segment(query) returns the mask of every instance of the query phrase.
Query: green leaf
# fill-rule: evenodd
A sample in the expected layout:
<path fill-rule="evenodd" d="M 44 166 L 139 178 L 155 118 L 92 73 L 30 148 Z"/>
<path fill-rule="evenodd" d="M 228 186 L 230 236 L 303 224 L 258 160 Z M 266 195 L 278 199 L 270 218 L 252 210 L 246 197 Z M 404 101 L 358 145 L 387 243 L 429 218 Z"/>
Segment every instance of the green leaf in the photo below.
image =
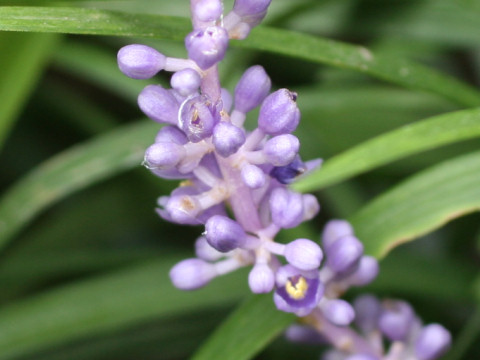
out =
<path fill-rule="evenodd" d="M 208 287 L 194 292 L 186 292 L 173 288 L 167 276 L 174 260 L 151 262 L 97 278 L 69 285 L 0 308 L 0 359 L 11 359 L 20 355 L 71 341 L 79 338 L 128 328 L 142 322 L 164 317 L 169 317 L 210 307 L 214 308 L 221 305 L 230 305 L 241 297 L 247 290 L 244 270 L 215 279 Z"/>
<path fill-rule="evenodd" d="M 462 215 L 476 211 L 480 208 L 480 152 L 475 152 L 442 163 L 432 167 L 412 177 L 370 202 L 350 219 L 358 236 L 365 245 L 365 252 L 379 258 L 383 257 L 396 246 L 425 234 Z"/>
<path fill-rule="evenodd" d="M 322 168 L 294 185 L 295 189 L 306 192 L 319 189 L 347 179 L 377 167 L 422 151 L 480 136 L 480 109 L 470 109 L 436 116 L 395 130 L 367 141 L 349 150 L 326 161 Z"/>
<path fill-rule="evenodd" d="M 2 69 L 0 76 L 0 97 L 1 101 L 0 112 L 0 149 L 16 117 L 32 90 L 49 56 L 59 39 L 59 35 L 45 34 L 0 33 L 0 69 Z"/>
<path fill-rule="evenodd" d="M 245 360 L 250 359 L 262 349 L 296 319 L 295 315 L 282 312 L 276 309 L 273 302 L 271 293 L 263 295 L 256 295 L 250 298 L 246 301 L 231 314 L 222 325 L 217 328 L 207 341 L 197 352 L 192 358 L 192 360 Z"/>
<path fill-rule="evenodd" d="M 36 215 L 45 208 L 71 193 L 108 177 L 136 166 L 140 166 L 146 147 L 151 143 L 159 128 L 159 124 L 148 121 L 122 127 L 106 135 L 100 136 L 57 155 L 35 169 L 28 175 L 13 186 L 0 200 L 0 248 Z"/>
<path fill-rule="evenodd" d="M 244 41 L 233 41 L 231 45 L 272 52 L 303 59 L 314 62 L 357 71 L 404 86 L 441 95 L 460 104 L 471 106 L 480 105 L 480 93 L 475 89 L 448 76 L 409 61 L 392 56 L 375 55 L 366 48 L 285 30 L 261 27 L 254 30 L 249 38 Z M 59 32 L 63 33 L 147 37 L 182 40 L 191 28 L 189 20 L 183 18 L 153 15 L 142 15 L 103 10 L 75 8 L 7 7 L 0 7 L 0 30 L 17 31 Z"/>

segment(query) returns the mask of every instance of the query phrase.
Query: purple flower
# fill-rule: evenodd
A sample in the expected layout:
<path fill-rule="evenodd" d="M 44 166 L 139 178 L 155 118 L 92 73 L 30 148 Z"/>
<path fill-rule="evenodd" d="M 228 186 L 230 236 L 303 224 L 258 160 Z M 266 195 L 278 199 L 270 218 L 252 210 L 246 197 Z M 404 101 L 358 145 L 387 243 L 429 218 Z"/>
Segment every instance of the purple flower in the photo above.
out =
<path fill-rule="evenodd" d="M 217 275 L 215 269 L 211 264 L 199 259 L 193 258 L 191 259 L 187 259 L 180 262 L 173 267 L 170 272 L 170 278 L 175 287 L 184 290 L 193 290 L 204 286 Z"/>
<path fill-rule="evenodd" d="M 245 140 L 245 135 L 243 130 L 232 124 L 222 121 L 217 124 L 214 129 L 213 134 L 213 143 L 217 152 L 223 157 L 227 157 L 237 152 L 240 147 L 244 144 Z"/>
<path fill-rule="evenodd" d="M 298 269 L 291 265 L 284 265 L 277 271 L 276 280 L 277 289 L 274 294 L 274 301 L 278 309 L 286 312 L 290 312 L 294 313 L 298 316 L 304 316 L 310 313 L 318 304 L 323 294 L 324 288 L 318 277 L 318 271 L 305 271 Z"/>
<path fill-rule="evenodd" d="M 271 291 L 274 287 L 275 283 L 275 278 L 274 273 L 270 267 L 266 264 L 259 263 L 255 265 L 252 269 L 249 274 L 248 281 L 250 289 L 254 293 L 267 293 Z"/>
<path fill-rule="evenodd" d="M 167 123 L 175 125 L 177 124 L 177 116 L 179 108 L 179 105 L 175 97 L 167 90 L 158 85 L 147 85 L 138 96 L 138 104 L 141 110 L 151 119 L 160 123 Z"/>
<path fill-rule="evenodd" d="M 327 319 L 331 322 L 336 325 L 343 326 L 349 325 L 353 320 L 355 316 L 355 312 L 352 306 L 347 302 L 341 299 L 333 299 L 327 301 L 323 308 L 323 312 Z"/>
<path fill-rule="evenodd" d="M 380 315 L 378 325 L 383 334 L 393 341 L 402 341 L 406 339 L 413 324 L 414 320 L 414 313 L 410 305 L 403 301 L 389 301 L 384 304 L 382 313 Z"/>
<path fill-rule="evenodd" d="M 174 73 L 171 79 L 170 83 L 173 89 L 175 89 L 179 94 L 183 96 L 187 96 L 195 93 L 199 88 L 201 84 L 201 78 L 197 71 L 192 69 L 188 68 Z"/>
<path fill-rule="evenodd" d="M 271 192 L 270 199 L 270 209 L 273 223 L 278 226 L 284 228 L 292 228 L 298 226 L 302 221 L 304 212 L 302 195 L 282 187 L 278 187 Z"/>
<path fill-rule="evenodd" d="M 118 65 L 122 72 L 129 77 L 136 79 L 148 79 L 152 77 L 165 67 L 166 57 L 156 50 L 146 45 L 133 44 L 125 46 L 119 50 L 117 57 Z"/>
<path fill-rule="evenodd" d="M 300 112 L 296 104 L 296 100 L 297 94 L 285 89 L 280 89 L 268 96 L 263 102 L 261 106 L 258 121 L 259 128 L 266 133 L 272 135 L 279 135 L 293 132 L 297 127 L 300 120 Z"/>
<path fill-rule="evenodd" d="M 285 246 L 284 254 L 286 259 L 290 264 L 299 269 L 304 270 L 311 270 L 318 269 L 320 265 L 323 255 L 322 251 L 318 245 L 312 241 L 307 239 L 298 239 L 291 242 Z"/>
<path fill-rule="evenodd" d="M 435 359 L 439 357 L 447 351 L 451 344 L 451 336 L 449 332 L 442 326 L 438 324 L 431 324 L 424 327 L 421 331 L 415 343 L 415 353 L 420 360 L 431 360 Z"/>
<path fill-rule="evenodd" d="M 205 70 L 211 67 L 223 59 L 227 48 L 229 39 L 227 31 L 223 28 L 218 26 L 210 26 L 205 29 L 195 30 L 185 37 L 185 44 L 190 59 L 194 60 L 201 69 Z"/>
<path fill-rule="evenodd" d="M 352 236 L 345 236 L 334 242 L 331 246 L 326 248 L 327 264 L 332 271 L 339 274 L 343 274 L 348 273 L 356 269 L 363 253 L 363 244 L 356 238 Z"/>
<path fill-rule="evenodd" d="M 208 242 L 212 247 L 221 252 L 227 252 L 242 246 L 246 239 L 246 234 L 240 224 L 233 220 L 227 217 L 219 215 L 215 215 L 208 219 L 205 228 L 206 229 L 205 234 Z"/>
<path fill-rule="evenodd" d="M 211 100 L 206 96 L 202 95 L 200 96 L 196 96 L 187 100 L 182 104 L 179 115 L 179 126 L 184 132 L 191 142 L 198 142 L 213 135 L 213 129 L 220 119 L 217 107 L 220 104 L 213 104 Z"/>
<path fill-rule="evenodd" d="M 243 113 L 246 113 L 252 110 L 256 107 L 259 106 L 268 94 L 271 87 L 271 81 L 263 67 L 259 65 L 255 65 L 246 70 L 239 81 L 235 89 L 235 109 Z"/>

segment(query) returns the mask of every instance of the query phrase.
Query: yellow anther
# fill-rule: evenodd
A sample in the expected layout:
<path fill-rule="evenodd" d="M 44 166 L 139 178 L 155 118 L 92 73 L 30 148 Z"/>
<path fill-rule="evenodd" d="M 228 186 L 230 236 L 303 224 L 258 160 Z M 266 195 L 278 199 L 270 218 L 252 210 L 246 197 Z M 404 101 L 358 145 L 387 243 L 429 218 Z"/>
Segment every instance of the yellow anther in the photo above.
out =
<path fill-rule="evenodd" d="M 306 295 L 306 293 L 308 289 L 308 284 L 305 279 L 304 277 L 300 276 L 295 282 L 293 285 L 291 280 L 288 280 L 285 286 L 285 288 L 287 292 L 293 299 L 298 300 L 303 299 Z"/>

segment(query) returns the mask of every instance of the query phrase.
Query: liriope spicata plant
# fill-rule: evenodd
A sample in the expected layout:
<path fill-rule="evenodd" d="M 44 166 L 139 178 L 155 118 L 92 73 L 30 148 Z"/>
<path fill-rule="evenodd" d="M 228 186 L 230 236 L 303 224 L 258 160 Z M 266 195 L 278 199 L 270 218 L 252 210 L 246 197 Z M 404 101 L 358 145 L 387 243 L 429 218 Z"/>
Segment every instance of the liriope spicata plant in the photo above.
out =
<path fill-rule="evenodd" d="M 118 53 L 118 66 L 124 74 L 135 79 L 150 79 L 160 71 L 173 72 L 169 89 L 156 85 L 147 85 L 138 96 L 138 106 L 151 119 L 164 125 L 156 135 L 154 144 L 146 150 L 143 165 L 160 178 L 184 180 L 170 195 L 159 197 L 157 212 L 165 220 L 183 225 L 204 225 L 205 230 L 195 242 L 195 257 L 178 262 L 169 273 L 173 285 L 182 290 L 194 290 L 205 286 L 214 278 L 245 266 L 252 266 L 248 276 L 249 289 L 256 294 L 273 292 L 274 304 L 279 310 L 296 314 L 306 325 L 288 328 L 288 335 L 295 340 L 315 340 L 334 346 L 322 358 L 345 360 L 433 360 L 441 356 L 450 346 L 452 335 L 440 324 L 423 325 L 407 302 L 387 300 L 381 303 L 376 297 L 366 295 L 358 298 L 353 305 L 339 297 L 351 286 L 363 286 L 374 280 L 378 273 L 378 262 L 374 257 L 365 255 L 362 242 L 356 238 L 352 226 L 345 220 L 331 220 L 325 227 L 322 238 L 323 250 L 314 240 L 299 238 L 284 244 L 275 241 L 276 235 L 283 229 L 293 228 L 317 215 L 321 207 L 313 195 L 294 192 L 287 186 L 321 165 L 321 159 L 303 161 L 299 155 L 300 141 L 293 133 L 299 125 L 301 116 L 297 103 L 297 93 L 285 88 L 271 91 L 271 80 L 261 65 L 254 65 L 245 70 L 232 93 L 221 87 L 218 66 L 225 56 L 230 39 L 245 39 L 253 28 L 266 16 L 271 0 L 236 0 L 231 11 L 225 13 L 222 0 L 191 0 L 192 31 L 184 38 L 188 59 L 171 58 L 144 44 L 125 45 Z M 259 110 L 255 129 L 247 130 L 244 126 L 247 115 L 258 106 Z M 393 343 L 385 348 L 382 336 Z M 352 329 L 354 318 L 359 331 Z"/>
<path fill-rule="evenodd" d="M 129 1 L 21 0 L 0 2 L 0 131 L 3 193 L 0 202 L 0 246 L 3 250 L 0 266 L 0 359 L 236 359 L 359 359 L 478 358 L 478 350 L 478 252 L 473 238 L 478 231 L 479 186 L 480 158 L 477 151 L 480 126 L 477 43 L 478 10 L 474 2 L 352 0 L 335 2 L 310 0 L 168 2 L 143 0 Z M 152 119 L 132 122 L 145 114 Z M 397 248 L 401 243 L 419 239 L 411 244 Z"/>

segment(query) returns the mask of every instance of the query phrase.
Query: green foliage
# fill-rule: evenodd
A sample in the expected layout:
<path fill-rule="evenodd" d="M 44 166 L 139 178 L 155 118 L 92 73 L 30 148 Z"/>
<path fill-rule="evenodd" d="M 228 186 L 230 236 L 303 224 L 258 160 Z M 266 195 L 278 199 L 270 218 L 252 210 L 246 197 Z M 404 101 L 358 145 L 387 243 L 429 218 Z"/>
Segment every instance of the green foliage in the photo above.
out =
<path fill-rule="evenodd" d="M 167 193 L 175 184 L 156 178 L 140 168 L 143 152 L 153 139 L 159 125 L 140 119 L 135 96 L 147 82 L 128 79 L 116 69 L 115 56 L 119 46 L 134 42 L 149 43 L 165 53 L 182 56 L 182 40 L 191 28 L 187 15 L 188 4 L 145 0 L 129 1 L 0 1 L 0 159 L 2 163 L 0 205 L 0 359 L 181 359 L 268 359 L 282 351 L 282 341 L 272 342 L 295 318 L 275 311 L 271 295 L 244 298 L 248 294 L 245 270 L 220 278 L 201 291 L 184 293 L 171 287 L 167 271 L 178 259 L 191 256 L 193 241 L 203 229 L 185 229 L 160 221 L 153 212 L 156 197 Z M 302 118 L 298 131 L 304 158 L 324 157 L 324 166 L 293 185 L 300 191 L 316 191 L 323 207 L 321 216 L 306 226 L 283 233 L 286 240 L 305 236 L 316 240 L 326 218 L 349 217 L 369 253 L 381 259 L 381 277 L 369 287 L 375 293 L 407 297 L 426 320 L 445 324 L 454 334 L 454 346 L 448 360 L 480 358 L 478 248 L 480 193 L 480 100 L 479 1 L 385 0 L 300 1 L 274 0 L 264 25 L 255 29 L 246 41 L 233 41 L 222 69 L 223 82 L 232 88 L 245 67 L 259 62 L 270 73 L 275 87 L 287 87 L 297 92 Z M 153 82 L 168 83 L 168 75 L 160 74 Z"/>

